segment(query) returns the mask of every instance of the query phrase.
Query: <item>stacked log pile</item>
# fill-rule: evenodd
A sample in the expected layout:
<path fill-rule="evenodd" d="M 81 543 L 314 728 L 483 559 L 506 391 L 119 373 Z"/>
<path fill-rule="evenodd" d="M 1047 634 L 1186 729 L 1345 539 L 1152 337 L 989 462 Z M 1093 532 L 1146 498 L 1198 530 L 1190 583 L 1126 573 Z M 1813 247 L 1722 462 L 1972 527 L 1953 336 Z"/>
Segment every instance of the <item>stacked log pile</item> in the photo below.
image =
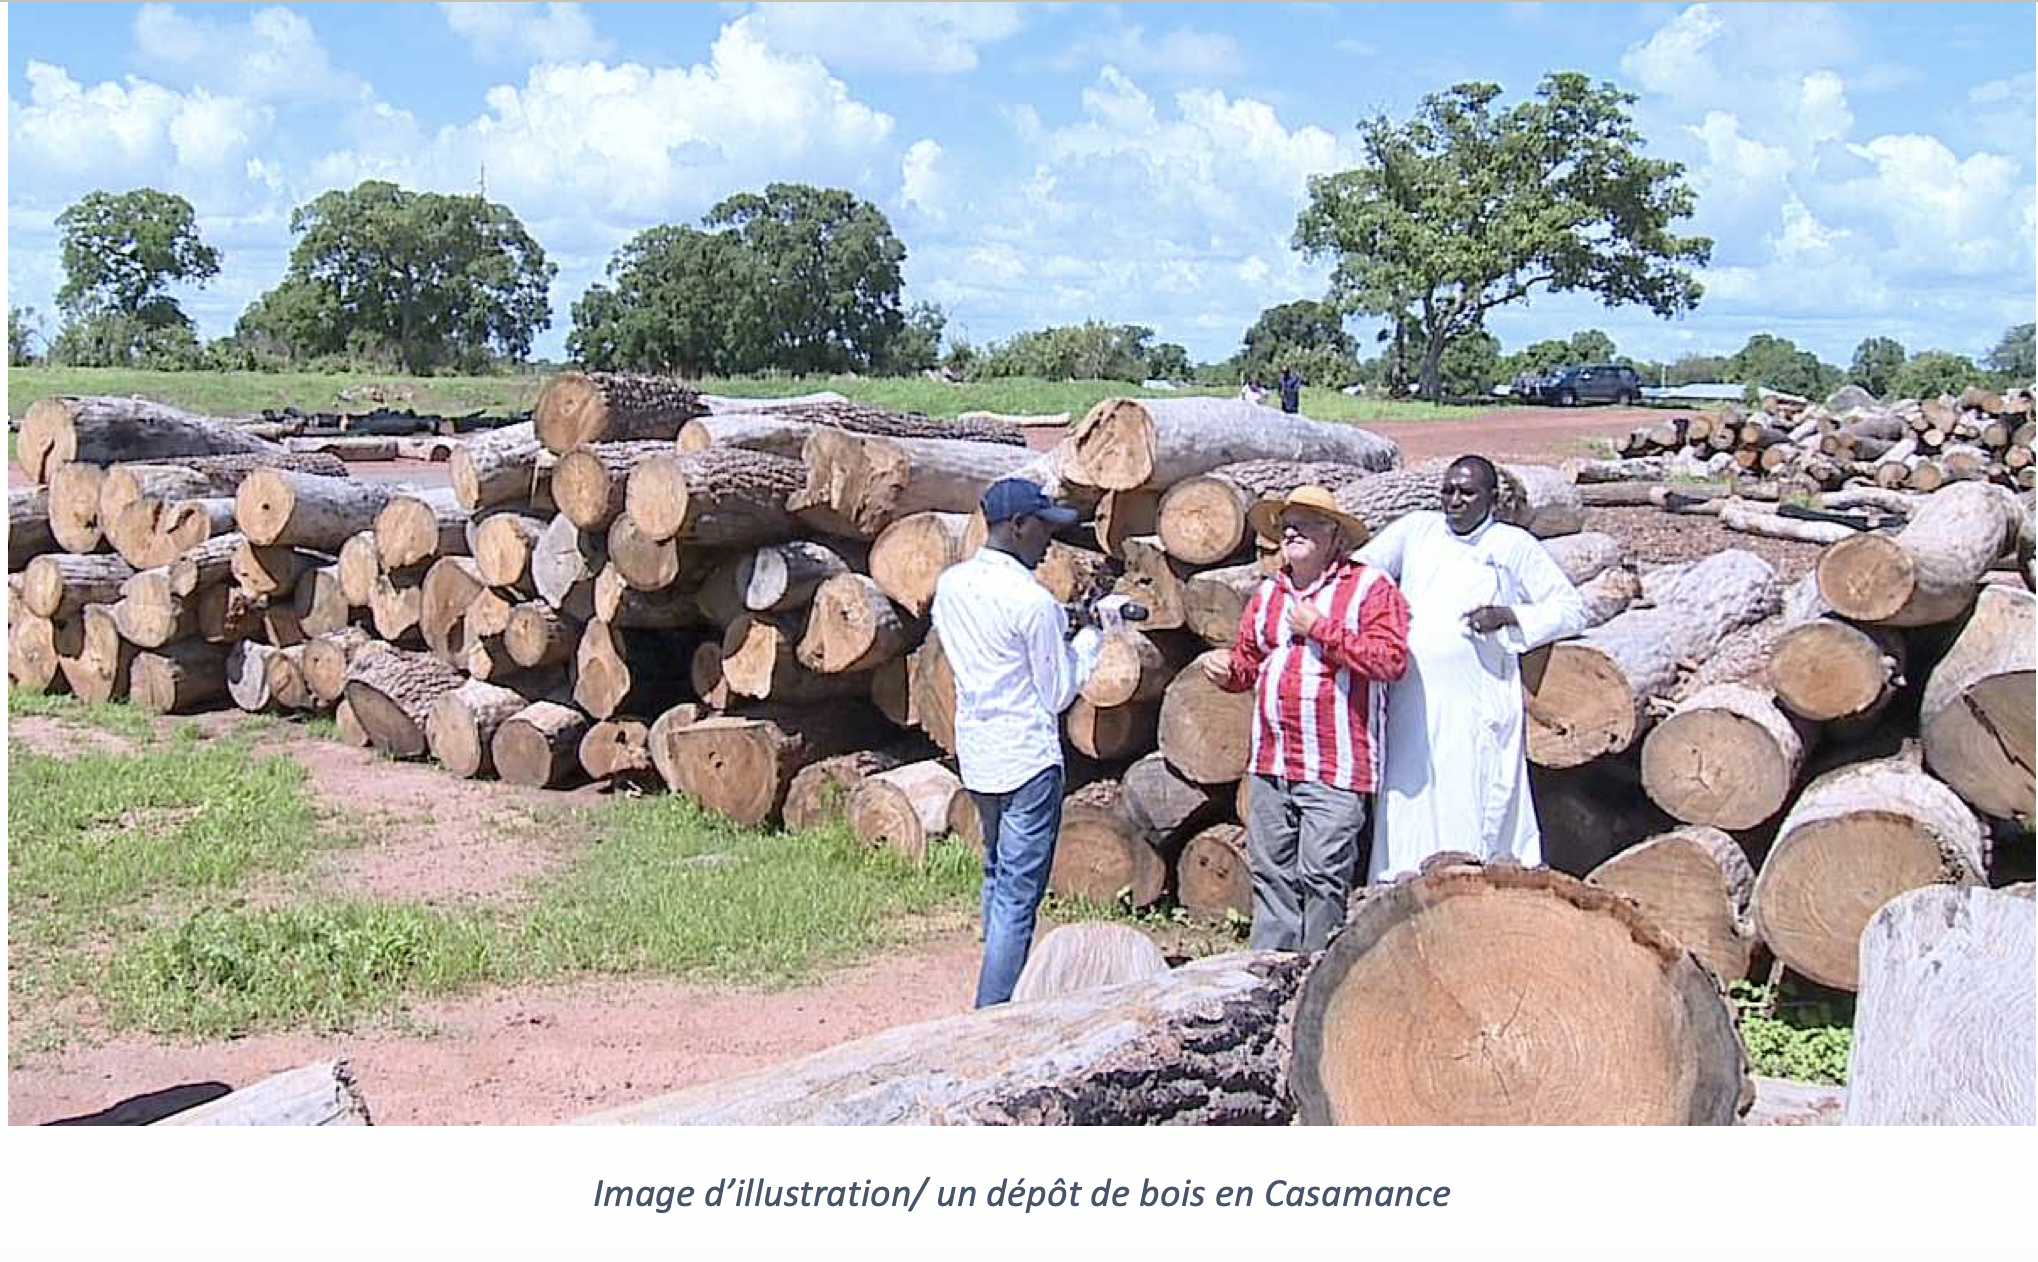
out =
<path fill-rule="evenodd" d="M 94 542 L 67 480 L 10 497 L 10 672 L 17 685 L 180 710 L 207 705 L 332 711 L 342 737 L 398 757 L 434 757 L 453 773 L 548 787 L 617 779 L 667 787 L 746 825 L 808 827 L 838 812 L 867 843 L 918 861 L 943 833 L 980 848 L 982 830 L 953 765 L 954 681 L 926 615 L 936 579 L 981 543 L 980 492 L 1005 475 L 1036 477 L 1088 515 L 1054 544 L 1036 576 L 1062 602 L 1122 591 L 1150 607 L 1152 619 L 1108 638 L 1099 668 L 1067 715 L 1069 794 L 1051 885 L 1064 895 L 1144 906 L 1170 897 L 1197 913 L 1250 912 L 1241 828 L 1251 697 L 1214 690 L 1196 662 L 1227 647 L 1269 559 L 1243 519 L 1258 497 L 1321 483 L 1374 528 L 1436 503 L 1442 465 L 1404 469 L 1393 444 L 1350 426 L 1318 424 L 1225 399 L 1106 400 L 1052 452 L 1030 452 L 1017 425 L 987 416 L 962 424 L 819 399 L 719 412 L 683 382 L 569 373 L 551 381 L 529 421 L 467 440 L 451 459 L 452 488 L 431 491 L 353 481 L 277 447 L 209 457 L 223 440 L 187 418 L 132 449 L 200 471 L 203 482 L 148 472 L 114 439 L 46 442 L 45 478 L 95 453 L 99 511 L 153 522 Z M 1530 755 L 1552 865 L 1626 892 L 1724 979 L 1747 974 L 1764 951 L 1824 985 L 1852 986 L 1860 930 L 1888 898 L 1925 883 L 1983 883 L 1991 870 L 1989 820 L 2027 828 L 2032 814 L 2032 596 L 1986 577 L 2030 530 L 2028 504 L 1980 478 L 1904 501 L 1868 532 L 1843 523 L 1814 575 L 1790 587 L 1749 551 L 1642 571 L 1610 536 L 1580 530 L 1591 485 L 1536 466 L 1506 466 L 1502 514 L 1532 530 L 1586 596 L 1593 626 L 1524 662 Z M 2014 416 L 2020 395 L 1974 401 L 1974 414 Z"/>

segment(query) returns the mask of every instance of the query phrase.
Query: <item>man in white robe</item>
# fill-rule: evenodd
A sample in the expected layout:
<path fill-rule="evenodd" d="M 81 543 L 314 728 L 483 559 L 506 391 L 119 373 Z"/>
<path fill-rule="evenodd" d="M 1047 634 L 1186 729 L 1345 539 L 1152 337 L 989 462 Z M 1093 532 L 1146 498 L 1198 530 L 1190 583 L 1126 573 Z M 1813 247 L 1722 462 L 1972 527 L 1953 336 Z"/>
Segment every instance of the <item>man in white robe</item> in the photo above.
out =
<path fill-rule="evenodd" d="M 1416 870 L 1430 855 L 1451 850 L 1533 866 L 1542 863 L 1539 831 L 1528 782 L 1519 654 L 1582 631 L 1587 613 L 1578 592 L 1535 537 L 1492 516 L 1498 489 L 1498 471 L 1483 457 L 1467 455 L 1445 473 L 1441 512 L 1413 512 L 1388 525 L 1355 555 L 1396 579 L 1410 606 L 1408 669 L 1388 690 L 1383 782 L 1378 794 L 1368 881 L 1390 880 Z"/>

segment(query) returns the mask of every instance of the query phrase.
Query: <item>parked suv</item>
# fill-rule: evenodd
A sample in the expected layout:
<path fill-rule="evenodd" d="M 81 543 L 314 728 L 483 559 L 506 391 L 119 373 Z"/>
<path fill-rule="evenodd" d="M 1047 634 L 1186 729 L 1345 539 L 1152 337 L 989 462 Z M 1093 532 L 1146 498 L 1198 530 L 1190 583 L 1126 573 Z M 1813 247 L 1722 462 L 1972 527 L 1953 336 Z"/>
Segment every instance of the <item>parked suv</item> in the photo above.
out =
<path fill-rule="evenodd" d="M 1539 402 L 1568 406 L 1591 401 L 1607 401 L 1624 405 L 1631 404 L 1640 398 L 1640 380 L 1634 369 L 1623 365 L 1566 366 L 1544 375 L 1535 389 L 1535 396 Z"/>

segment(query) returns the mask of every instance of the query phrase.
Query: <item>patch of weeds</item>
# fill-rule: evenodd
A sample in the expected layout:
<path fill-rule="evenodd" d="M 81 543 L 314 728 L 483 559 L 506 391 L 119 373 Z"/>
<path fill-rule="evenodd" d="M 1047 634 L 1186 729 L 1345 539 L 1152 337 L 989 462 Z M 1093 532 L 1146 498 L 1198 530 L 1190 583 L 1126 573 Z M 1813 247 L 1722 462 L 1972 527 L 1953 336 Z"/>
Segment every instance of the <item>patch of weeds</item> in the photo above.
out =
<path fill-rule="evenodd" d="M 1854 1006 L 1846 997 L 1805 997 L 1787 982 L 1778 992 L 1768 986 L 1744 981 L 1729 988 L 1741 1035 L 1749 1057 L 1751 1071 L 1758 1075 L 1845 1086 Z"/>
<path fill-rule="evenodd" d="M 1198 957 L 1236 949 L 1249 935 L 1250 918 L 1228 909 L 1222 920 L 1198 915 L 1167 900 L 1142 908 L 1132 907 L 1130 887 L 1119 890 L 1108 906 L 1081 896 L 1049 893 L 1042 903 L 1043 918 L 1065 922 L 1105 920 L 1129 924 L 1147 933 L 1168 953 Z"/>
<path fill-rule="evenodd" d="M 7 693 L 9 718 L 41 717 L 76 726 L 91 727 L 141 743 L 147 743 L 154 738 L 154 727 L 147 712 L 127 704 L 114 702 L 87 702 L 68 695 L 44 695 L 10 687 Z"/>
<path fill-rule="evenodd" d="M 392 1008 L 404 996 L 445 993 L 502 971 L 499 934 L 483 920 L 443 915 L 413 906 L 345 902 L 337 905 L 260 910 L 207 910 L 148 935 L 136 948 L 121 955 L 109 970 L 108 996 L 114 1019 L 162 1034 L 218 1037 L 276 1024 L 308 1025 L 321 1030 L 344 1027 L 366 1011 Z"/>
<path fill-rule="evenodd" d="M 765 833 L 737 827 L 678 796 L 655 796 L 615 804 L 590 821 L 593 843 L 566 875 L 541 889 L 520 930 L 519 942 L 539 969 L 646 972 L 751 984 L 788 984 L 843 962 L 857 951 L 898 940 L 913 919 L 968 906 L 977 889 L 977 861 L 958 844 L 936 843 L 925 866 L 915 868 L 891 853 L 869 851 L 842 826 L 801 833 Z"/>

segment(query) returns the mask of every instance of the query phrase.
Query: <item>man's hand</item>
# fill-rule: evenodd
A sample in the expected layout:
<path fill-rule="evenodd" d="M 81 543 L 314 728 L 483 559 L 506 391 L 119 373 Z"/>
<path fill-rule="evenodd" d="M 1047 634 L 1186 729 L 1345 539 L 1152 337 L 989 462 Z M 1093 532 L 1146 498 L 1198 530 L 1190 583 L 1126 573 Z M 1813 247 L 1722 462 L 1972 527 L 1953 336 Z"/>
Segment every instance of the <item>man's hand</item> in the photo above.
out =
<path fill-rule="evenodd" d="M 1474 633 L 1485 634 L 1493 632 L 1504 626 L 1519 625 L 1514 611 L 1509 607 L 1488 605 L 1473 609 L 1465 615 L 1465 623 Z"/>
<path fill-rule="evenodd" d="M 1297 599 L 1289 601 L 1286 619 L 1290 632 L 1297 636 L 1306 638 L 1321 615 L 1311 601 Z"/>
<path fill-rule="evenodd" d="M 1230 660 L 1227 654 L 1223 656 L 1212 654 L 1199 658 L 1199 665 L 1203 675 L 1213 686 L 1224 687 L 1230 680 Z"/>

